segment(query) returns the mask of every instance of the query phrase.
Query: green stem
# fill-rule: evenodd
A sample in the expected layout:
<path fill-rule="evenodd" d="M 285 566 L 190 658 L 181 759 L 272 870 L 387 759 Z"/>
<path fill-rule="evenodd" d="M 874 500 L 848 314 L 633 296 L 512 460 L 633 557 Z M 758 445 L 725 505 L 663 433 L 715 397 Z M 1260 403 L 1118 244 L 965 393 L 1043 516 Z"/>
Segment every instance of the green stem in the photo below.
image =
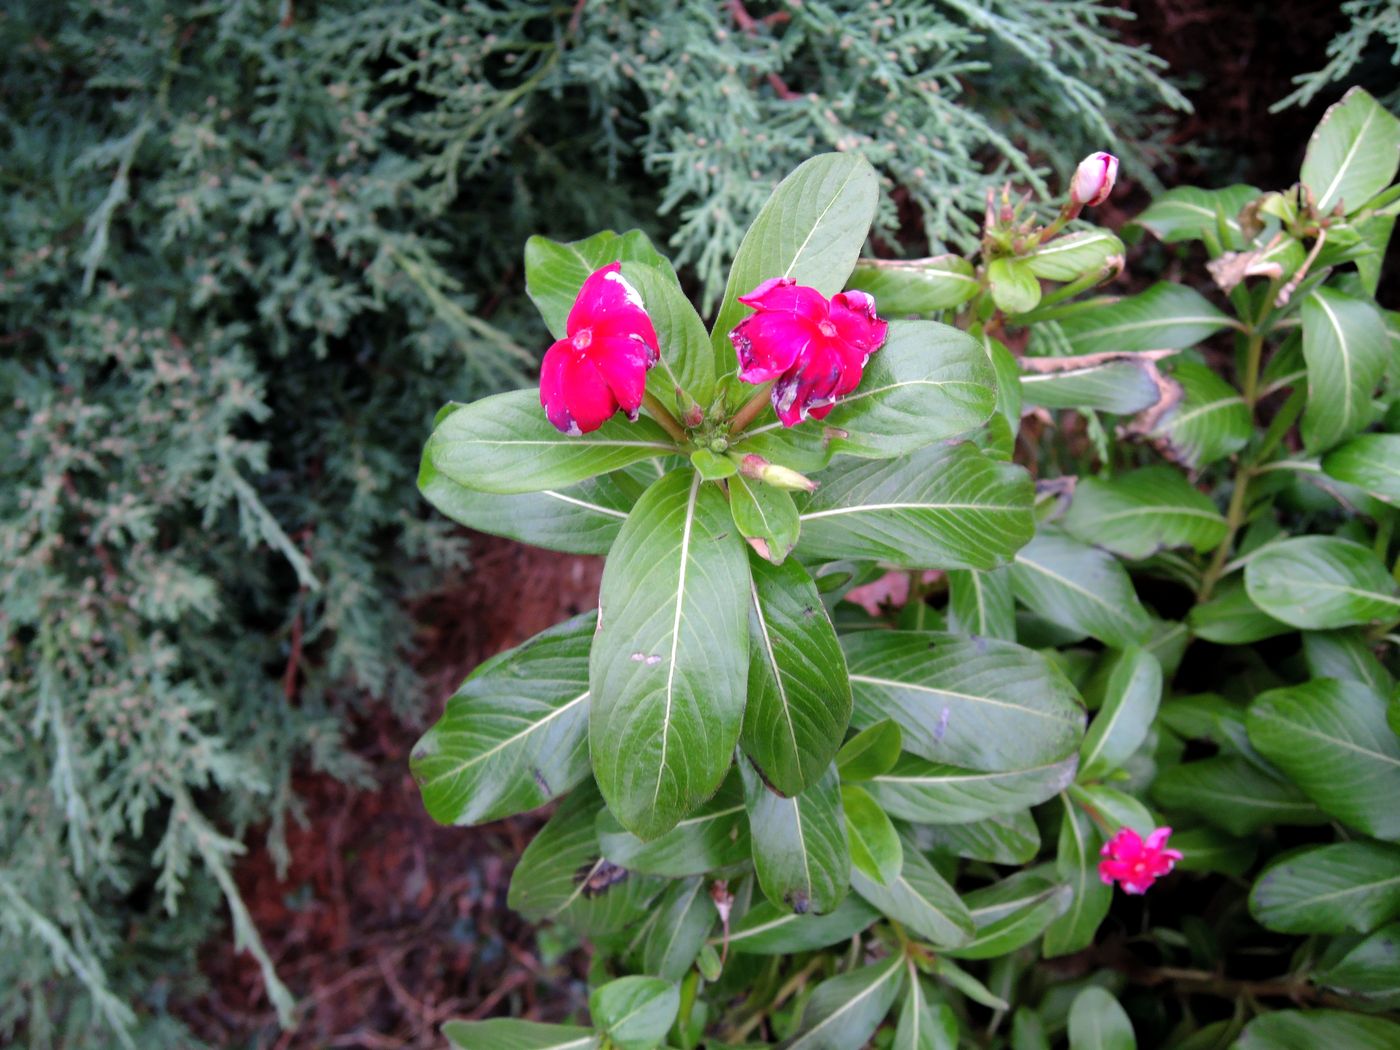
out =
<path fill-rule="evenodd" d="M 738 411 L 731 422 L 729 430 L 730 437 L 734 437 L 742 433 L 757 417 L 769 403 L 773 381 L 761 385 L 750 399 Z"/>
<path fill-rule="evenodd" d="M 732 1043 L 742 1043 L 752 1031 L 773 1014 L 777 1008 L 802 989 L 815 972 L 826 962 L 826 956 L 819 954 L 779 988 L 769 1003 L 760 1005 L 756 1013 L 752 1014 L 730 1032 L 726 1041 Z"/>
<path fill-rule="evenodd" d="M 680 423 L 650 392 L 644 394 L 642 406 L 667 432 L 681 447 L 689 441 L 689 437 Z"/>
<path fill-rule="evenodd" d="M 1249 480 L 1252 475 L 1252 467 L 1243 463 L 1237 472 L 1226 517 L 1227 533 L 1214 552 L 1211 563 L 1203 575 L 1197 602 L 1205 602 L 1210 598 L 1214 588 L 1223 572 L 1237 533 L 1244 523 L 1246 508 L 1246 500 Z"/>

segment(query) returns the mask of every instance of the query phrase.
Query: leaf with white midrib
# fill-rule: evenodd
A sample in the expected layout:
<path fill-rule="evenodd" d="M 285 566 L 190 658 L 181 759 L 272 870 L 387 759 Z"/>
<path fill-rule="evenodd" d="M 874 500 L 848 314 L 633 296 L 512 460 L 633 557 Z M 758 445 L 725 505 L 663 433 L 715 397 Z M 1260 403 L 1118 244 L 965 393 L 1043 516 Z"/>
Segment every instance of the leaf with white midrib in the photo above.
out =
<path fill-rule="evenodd" d="M 847 974 L 838 975 L 819 985 L 803 1014 L 804 1026 L 792 1040 L 784 1044 L 784 1050 L 845 1050 L 863 1044 L 873 1033 L 897 994 L 898 984 L 892 990 L 886 987 L 886 982 L 903 976 L 903 957 L 893 953 L 884 961 Z M 825 999 L 844 994 L 847 986 L 856 986 L 856 992 L 843 1002 L 839 1002 L 824 1016 L 809 1027 L 806 1023 L 808 1016 L 827 1008 Z M 848 1030 L 838 1028 L 843 1023 L 854 1026 Z M 864 1015 L 850 1016 L 864 1007 Z"/>
<path fill-rule="evenodd" d="M 1371 396 L 1384 375 L 1389 350 L 1384 322 L 1378 309 L 1370 302 L 1324 286 L 1313 290 L 1303 301 L 1299 311 L 1302 322 L 1302 346 L 1308 374 L 1308 401 L 1299 427 L 1306 451 L 1321 452 L 1365 428 L 1374 417 Z"/>

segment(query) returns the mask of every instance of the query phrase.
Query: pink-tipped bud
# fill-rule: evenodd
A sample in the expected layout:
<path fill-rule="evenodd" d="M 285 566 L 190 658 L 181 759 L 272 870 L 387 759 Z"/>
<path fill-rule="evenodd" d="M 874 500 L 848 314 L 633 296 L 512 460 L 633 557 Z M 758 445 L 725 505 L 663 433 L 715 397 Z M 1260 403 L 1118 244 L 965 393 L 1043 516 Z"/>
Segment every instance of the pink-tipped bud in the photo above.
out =
<path fill-rule="evenodd" d="M 1117 157 L 1105 152 L 1097 152 L 1085 158 L 1079 165 L 1072 180 L 1069 199 L 1076 206 L 1097 206 L 1106 200 L 1114 187 L 1119 163 Z"/>
<path fill-rule="evenodd" d="M 817 484 L 794 470 L 769 462 L 762 457 L 754 454 L 748 454 L 743 457 L 739 465 L 740 473 L 747 477 L 755 479 L 778 488 L 794 491 L 815 491 Z"/>

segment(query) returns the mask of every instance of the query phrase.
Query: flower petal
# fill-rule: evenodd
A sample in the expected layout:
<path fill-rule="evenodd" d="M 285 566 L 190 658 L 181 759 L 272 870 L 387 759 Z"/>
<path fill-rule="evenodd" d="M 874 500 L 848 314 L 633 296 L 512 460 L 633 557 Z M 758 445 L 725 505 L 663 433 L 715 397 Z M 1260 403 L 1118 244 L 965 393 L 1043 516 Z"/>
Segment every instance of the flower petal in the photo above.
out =
<path fill-rule="evenodd" d="M 616 412 L 619 406 L 603 374 L 591 358 L 582 354 L 571 354 L 562 367 L 562 377 L 565 406 L 581 434 L 596 430 Z"/>
<path fill-rule="evenodd" d="M 595 338 L 637 333 L 649 347 L 656 350 L 658 344 L 654 328 L 639 293 L 622 275 L 620 262 L 614 262 L 593 272 L 584 282 L 567 319 L 566 330 L 571 337 L 586 327 L 592 329 Z"/>
<path fill-rule="evenodd" d="M 887 336 L 888 323 L 875 316 L 873 297 L 861 291 L 848 291 L 832 297 L 829 318 L 836 329 L 838 335 L 844 342 L 868 355 L 883 345 Z"/>
<path fill-rule="evenodd" d="M 645 392 L 647 370 L 654 361 L 651 349 L 637 336 L 608 336 L 594 341 L 588 355 L 606 382 L 618 404 L 634 421 Z"/>
<path fill-rule="evenodd" d="M 567 361 L 574 353 L 568 339 L 555 341 L 544 356 L 541 369 L 540 393 L 541 403 L 550 422 L 563 433 L 576 435 L 582 433 L 568 411 L 565 399 L 564 368 Z"/>
<path fill-rule="evenodd" d="M 793 278 L 783 277 L 766 280 L 748 294 L 737 296 L 738 301 L 759 311 L 783 312 L 806 318 L 814 323 L 819 322 L 827 316 L 827 300 L 815 289 L 797 284 Z"/>
<path fill-rule="evenodd" d="M 812 323 L 791 313 L 760 312 L 744 319 L 729 333 L 738 357 L 741 380 L 752 383 L 762 383 L 779 377 L 793 367 L 817 333 Z"/>

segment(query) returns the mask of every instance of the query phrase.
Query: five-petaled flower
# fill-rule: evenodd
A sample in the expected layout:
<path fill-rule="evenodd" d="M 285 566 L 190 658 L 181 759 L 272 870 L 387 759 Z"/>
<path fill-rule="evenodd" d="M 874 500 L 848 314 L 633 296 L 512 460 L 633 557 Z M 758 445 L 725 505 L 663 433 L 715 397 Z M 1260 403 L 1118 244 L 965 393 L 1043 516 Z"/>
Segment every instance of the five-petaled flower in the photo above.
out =
<path fill-rule="evenodd" d="M 736 325 L 729 335 L 738 355 L 741 380 L 752 383 L 775 381 L 770 399 L 783 426 L 793 426 L 807 418 L 824 419 L 835 401 L 858 387 L 866 361 L 885 341 L 888 324 L 876 316 L 874 298 L 860 290 L 838 293 L 829 300 L 813 288 L 799 285 L 791 278 L 773 278 L 737 300 L 757 311 Z"/>
<path fill-rule="evenodd" d="M 1115 184 L 1119 163 L 1117 157 L 1105 152 L 1097 152 L 1087 157 L 1078 165 L 1071 184 L 1070 197 L 1074 205 L 1081 206 L 1096 206 L 1106 201 Z"/>
<path fill-rule="evenodd" d="M 623 277 L 619 261 L 595 270 L 583 283 L 566 321 L 566 337 L 555 342 L 544 355 L 539 395 L 548 418 L 560 431 L 575 436 L 596 430 L 621 408 L 635 421 L 644 396 L 646 371 L 658 362 L 659 350 L 655 329 L 636 289 Z"/>
<path fill-rule="evenodd" d="M 1171 832 L 1171 827 L 1160 827 L 1151 832 L 1145 841 L 1133 828 L 1123 827 L 1102 847 L 1101 856 L 1108 858 L 1100 861 L 1098 867 L 1101 880 L 1107 885 L 1117 881 L 1128 894 L 1144 894 L 1156 880 L 1172 871 L 1176 862 L 1182 858 L 1182 852 L 1164 847 Z"/>

